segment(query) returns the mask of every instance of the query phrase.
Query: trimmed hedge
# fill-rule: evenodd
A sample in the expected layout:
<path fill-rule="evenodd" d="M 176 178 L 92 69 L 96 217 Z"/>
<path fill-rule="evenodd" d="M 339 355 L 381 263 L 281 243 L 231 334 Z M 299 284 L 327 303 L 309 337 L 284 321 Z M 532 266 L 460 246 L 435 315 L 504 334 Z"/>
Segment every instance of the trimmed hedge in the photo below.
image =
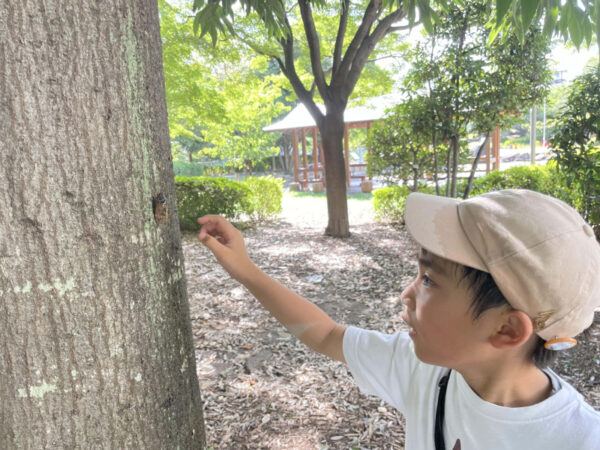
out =
<path fill-rule="evenodd" d="M 263 177 L 251 177 L 244 180 L 244 184 L 249 187 L 253 194 L 249 200 L 248 208 L 246 212 L 252 220 L 263 221 L 275 217 L 282 212 L 283 184 L 283 179 L 271 176 Z"/>
<path fill-rule="evenodd" d="M 471 197 L 487 192 L 505 189 L 527 189 L 550 195 L 560 199 L 571 205 L 576 207 L 578 200 L 575 194 L 567 188 L 563 175 L 550 163 L 546 166 L 523 166 L 515 167 L 502 171 L 493 171 L 484 177 L 474 180 L 470 196 Z M 397 223 L 403 223 L 404 208 L 407 195 L 412 191 L 405 186 L 396 186 L 377 190 L 374 194 L 374 209 L 376 218 Z M 461 198 L 466 186 L 466 181 L 459 184 L 457 191 Z M 419 188 L 419 192 L 435 194 L 435 189 L 430 187 Z"/>
<path fill-rule="evenodd" d="M 207 214 L 215 214 L 222 215 L 229 219 L 239 219 L 244 215 L 251 219 L 261 221 L 275 216 L 282 211 L 283 181 L 272 177 L 261 177 L 249 178 L 243 182 L 228 180 L 224 178 L 202 177 L 190 177 L 176 176 L 175 180 L 180 228 L 186 230 L 198 230 L 197 218 Z"/>
<path fill-rule="evenodd" d="M 406 198 L 412 191 L 406 186 L 394 186 L 390 187 L 378 189 L 373 193 L 373 206 L 376 219 L 388 221 L 395 223 L 404 223 L 404 211 Z M 418 188 L 418 192 L 430 194 L 435 194 L 435 188 L 424 186 Z"/>
<path fill-rule="evenodd" d="M 249 198 L 252 194 L 250 188 L 241 183 L 221 178 L 199 177 L 190 177 L 176 176 L 175 180 L 179 218 L 181 229 L 198 230 L 197 218 L 207 214 L 219 214 L 231 219 L 239 217 L 240 213 L 247 209 L 249 204 Z"/>
<path fill-rule="evenodd" d="M 565 199 L 566 192 L 561 192 L 561 187 L 564 183 L 560 175 L 553 166 L 518 166 L 502 171 L 493 171 L 484 177 L 480 178 L 474 180 L 470 196 L 475 196 L 486 192 L 505 189 L 526 189 L 531 190 Z M 463 193 L 467 183 L 463 181 L 457 190 L 461 194 Z"/>

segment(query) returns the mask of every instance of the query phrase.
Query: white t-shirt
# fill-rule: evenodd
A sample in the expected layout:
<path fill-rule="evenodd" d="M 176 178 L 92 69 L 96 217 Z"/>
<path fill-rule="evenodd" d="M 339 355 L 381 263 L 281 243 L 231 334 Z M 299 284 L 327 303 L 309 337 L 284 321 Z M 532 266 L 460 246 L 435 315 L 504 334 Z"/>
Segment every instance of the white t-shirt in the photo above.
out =
<path fill-rule="evenodd" d="M 552 380 L 555 392 L 549 398 L 532 406 L 512 408 L 500 406 L 484 401 L 470 388 L 460 373 L 452 370 L 447 389 L 444 426 L 446 449 L 491 450 L 502 449 L 585 450 L 600 449 L 600 413 L 594 410 L 575 389 L 550 370 L 545 370 Z M 362 392 L 378 396 L 402 412 L 406 419 L 406 450 L 421 450 L 434 449 L 434 429 L 439 380 L 447 373 L 448 369 L 420 362 L 414 353 L 412 342 L 407 333 L 400 332 L 390 335 L 349 327 L 344 334 L 343 347 L 344 356 L 352 374 Z"/>

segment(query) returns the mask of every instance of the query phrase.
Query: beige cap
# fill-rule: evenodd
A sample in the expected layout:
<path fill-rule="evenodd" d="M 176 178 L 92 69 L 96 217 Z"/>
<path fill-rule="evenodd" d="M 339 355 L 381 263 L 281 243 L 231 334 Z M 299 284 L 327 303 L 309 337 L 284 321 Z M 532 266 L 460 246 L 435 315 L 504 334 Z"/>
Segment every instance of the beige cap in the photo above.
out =
<path fill-rule="evenodd" d="M 596 240 L 592 229 L 574 209 L 565 203 L 552 197 L 528 190 L 503 190 L 488 193 L 465 200 L 415 193 L 408 195 L 405 207 L 406 226 L 416 242 L 429 251 L 450 260 L 490 273 L 504 296 L 514 308 L 526 312 L 535 322 L 537 334 L 545 340 L 574 337 L 592 324 L 595 307 L 600 306 L 600 246 Z"/>

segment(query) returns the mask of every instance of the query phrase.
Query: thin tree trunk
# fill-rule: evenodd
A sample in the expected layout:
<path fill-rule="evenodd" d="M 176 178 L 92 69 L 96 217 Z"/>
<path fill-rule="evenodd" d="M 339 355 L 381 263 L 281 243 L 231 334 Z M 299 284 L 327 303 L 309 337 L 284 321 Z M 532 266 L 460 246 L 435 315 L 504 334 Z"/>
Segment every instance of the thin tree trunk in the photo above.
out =
<path fill-rule="evenodd" d="M 344 132 L 343 109 L 342 112 L 333 113 L 326 116 L 320 128 L 324 156 L 327 185 L 328 223 L 325 234 L 336 237 L 347 237 L 350 235 L 347 202 L 346 176 L 343 147 L 342 141 Z"/>
<path fill-rule="evenodd" d="M 456 190 L 458 174 L 459 145 L 458 137 L 454 135 L 451 139 L 452 157 L 452 169 L 451 192 L 451 197 L 454 198 L 456 197 Z"/>
<path fill-rule="evenodd" d="M 202 411 L 191 331 L 168 132 L 157 5 L 156 0 L 106 0 L 102 2 L 66 2 L 54 0 L 4 1 L 0 3 L 0 197 L 0 367 L 0 448 L 48 449 L 53 448 L 203 448 L 204 442 Z"/>
<path fill-rule="evenodd" d="M 438 163 L 437 140 L 437 135 L 434 127 L 433 134 L 433 138 L 432 136 L 433 144 L 434 166 L 434 179 L 436 191 L 436 195 L 440 195 L 439 183 L 438 176 Z"/>
<path fill-rule="evenodd" d="M 477 153 L 472 165 L 469 177 L 465 191 L 463 197 L 465 199 L 467 199 L 470 193 L 478 164 L 481 157 L 488 141 L 489 141 L 490 134 L 488 132 L 482 144 L 478 149 Z M 488 153 L 487 158 L 490 158 L 490 155 Z"/>
<path fill-rule="evenodd" d="M 286 169 L 287 173 L 290 174 L 292 173 L 293 161 L 292 163 L 293 153 L 291 146 L 287 144 L 285 151 Z"/>
<path fill-rule="evenodd" d="M 413 187 L 412 191 L 417 193 L 418 189 L 418 183 L 419 175 L 418 168 L 420 164 L 417 158 L 416 152 L 413 152 L 413 165 L 412 169 L 413 173 Z"/>
<path fill-rule="evenodd" d="M 451 156 L 452 150 L 451 148 L 447 150 L 446 161 L 446 186 L 445 193 L 446 197 L 450 196 L 451 173 Z"/>

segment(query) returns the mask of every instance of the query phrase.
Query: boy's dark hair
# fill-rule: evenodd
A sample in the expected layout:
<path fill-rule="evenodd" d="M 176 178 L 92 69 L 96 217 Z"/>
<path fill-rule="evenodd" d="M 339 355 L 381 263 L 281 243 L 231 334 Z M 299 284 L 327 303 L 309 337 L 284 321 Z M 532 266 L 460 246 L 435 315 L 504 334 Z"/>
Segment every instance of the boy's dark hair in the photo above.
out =
<path fill-rule="evenodd" d="M 470 267 L 457 264 L 459 268 L 459 282 L 467 282 L 469 287 L 473 293 L 473 300 L 471 306 L 473 316 L 475 320 L 481 316 L 486 310 L 498 307 L 507 306 L 511 307 L 509 303 L 503 295 L 490 274 Z M 537 335 L 537 343 L 531 356 L 534 363 L 538 368 L 542 369 L 547 367 L 557 359 L 558 352 L 546 349 L 544 345 L 546 341 Z"/>

